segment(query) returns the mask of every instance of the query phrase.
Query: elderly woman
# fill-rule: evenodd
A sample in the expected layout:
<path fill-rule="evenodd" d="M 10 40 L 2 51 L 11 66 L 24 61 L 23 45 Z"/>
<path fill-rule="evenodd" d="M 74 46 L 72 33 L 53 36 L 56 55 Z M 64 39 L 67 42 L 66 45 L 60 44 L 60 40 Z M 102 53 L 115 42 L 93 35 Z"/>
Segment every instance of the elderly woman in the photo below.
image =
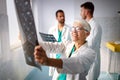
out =
<path fill-rule="evenodd" d="M 92 50 L 93 49 L 88 48 L 86 39 L 87 37 L 90 33 L 90 29 L 91 29 L 89 24 L 84 20 L 78 20 L 80 21 L 75 21 L 71 30 L 71 33 L 72 41 L 68 41 L 59 43 L 55 42 L 56 43 L 47 42 L 43 42 L 45 43 L 40 42 L 40 45 L 35 47 L 34 56 L 35 56 L 35 60 L 41 64 L 44 65 L 49 66 L 56 67 L 57 71 L 60 73 L 65 73 L 66 75 L 65 79 L 60 79 L 60 76 L 58 75 L 57 74 L 54 80 L 86 80 L 86 76 L 91 66 L 95 60 L 96 53 Z M 65 57 L 63 57 L 60 59 L 56 59 L 47 57 L 46 53 L 60 53 Z"/>

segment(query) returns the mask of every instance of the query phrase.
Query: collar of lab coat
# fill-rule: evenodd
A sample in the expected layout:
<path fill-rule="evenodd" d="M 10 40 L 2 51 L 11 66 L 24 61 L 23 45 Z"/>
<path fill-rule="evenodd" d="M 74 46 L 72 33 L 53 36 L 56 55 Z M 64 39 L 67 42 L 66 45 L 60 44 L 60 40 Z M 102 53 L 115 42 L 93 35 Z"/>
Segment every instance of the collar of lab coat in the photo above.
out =
<path fill-rule="evenodd" d="M 78 54 L 79 50 L 82 50 L 89 45 L 88 44 L 87 42 L 85 43 L 77 50 L 73 53 L 73 55 L 70 56 L 73 57 L 71 56 Z M 71 42 L 73 43 L 69 44 L 68 48 L 67 51 L 68 49 L 67 54 L 67 58 L 69 56 L 73 47 L 75 43 L 76 42 Z M 74 54 L 74 53 L 75 53 L 76 54 Z"/>
<path fill-rule="evenodd" d="M 67 29 L 66 25 L 67 26 L 66 24 L 65 24 L 62 31 L 62 37 L 65 36 L 65 33 Z M 58 33 L 58 27 L 56 27 L 55 32 L 56 33 Z M 56 39 L 58 40 L 58 34 L 55 34 Z"/>
<path fill-rule="evenodd" d="M 86 42 L 81 46 L 80 46 L 78 50 L 74 51 L 77 52 L 78 52 L 78 51 L 83 49 L 88 46 L 87 42 Z"/>
<path fill-rule="evenodd" d="M 94 19 L 95 18 L 91 18 L 88 22 L 90 24 Z"/>

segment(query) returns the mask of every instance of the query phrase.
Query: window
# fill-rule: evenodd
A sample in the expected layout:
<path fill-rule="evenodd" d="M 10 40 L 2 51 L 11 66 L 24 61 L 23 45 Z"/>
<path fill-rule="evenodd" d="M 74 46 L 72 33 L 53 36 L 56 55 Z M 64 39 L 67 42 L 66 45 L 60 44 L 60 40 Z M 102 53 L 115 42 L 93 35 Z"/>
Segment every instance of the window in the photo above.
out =
<path fill-rule="evenodd" d="M 6 0 L 7 2 L 7 12 L 8 16 L 9 28 L 10 44 L 10 48 L 12 49 L 16 49 L 14 48 L 20 47 L 21 43 L 19 39 L 19 34 L 20 36 L 19 32 L 19 28 L 18 25 L 17 18 L 15 10 L 14 0 Z"/>

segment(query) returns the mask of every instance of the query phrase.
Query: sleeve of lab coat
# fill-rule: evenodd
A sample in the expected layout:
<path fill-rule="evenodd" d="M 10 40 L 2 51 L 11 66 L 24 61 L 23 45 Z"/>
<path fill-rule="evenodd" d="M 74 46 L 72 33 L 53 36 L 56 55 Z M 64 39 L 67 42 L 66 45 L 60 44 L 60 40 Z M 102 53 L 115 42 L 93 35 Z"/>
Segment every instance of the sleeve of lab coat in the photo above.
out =
<path fill-rule="evenodd" d="M 65 48 L 66 50 L 65 44 L 61 42 L 62 43 L 54 42 L 55 43 L 49 42 L 39 42 L 39 43 L 47 53 L 65 53 Z"/>
<path fill-rule="evenodd" d="M 96 53 L 94 51 L 88 50 L 89 51 L 84 51 L 84 54 L 76 56 L 77 57 L 66 58 L 68 59 L 62 59 L 63 61 L 63 68 L 61 69 L 57 69 L 59 73 L 63 73 L 74 74 L 81 73 L 89 70 L 92 63 L 94 62 Z"/>

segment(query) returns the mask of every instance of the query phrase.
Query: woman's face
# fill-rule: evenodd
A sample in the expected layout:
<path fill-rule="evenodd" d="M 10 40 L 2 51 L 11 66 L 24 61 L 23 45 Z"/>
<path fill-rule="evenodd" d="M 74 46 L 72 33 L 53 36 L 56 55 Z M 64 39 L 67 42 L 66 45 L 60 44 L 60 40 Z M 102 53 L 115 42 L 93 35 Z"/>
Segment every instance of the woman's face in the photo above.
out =
<path fill-rule="evenodd" d="M 82 26 L 80 23 L 74 23 L 72 29 L 71 33 L 72 39 L 74 42 L 80 42 L 85 41 L 85 40 L 87 36 L 86 31 Z"/>

